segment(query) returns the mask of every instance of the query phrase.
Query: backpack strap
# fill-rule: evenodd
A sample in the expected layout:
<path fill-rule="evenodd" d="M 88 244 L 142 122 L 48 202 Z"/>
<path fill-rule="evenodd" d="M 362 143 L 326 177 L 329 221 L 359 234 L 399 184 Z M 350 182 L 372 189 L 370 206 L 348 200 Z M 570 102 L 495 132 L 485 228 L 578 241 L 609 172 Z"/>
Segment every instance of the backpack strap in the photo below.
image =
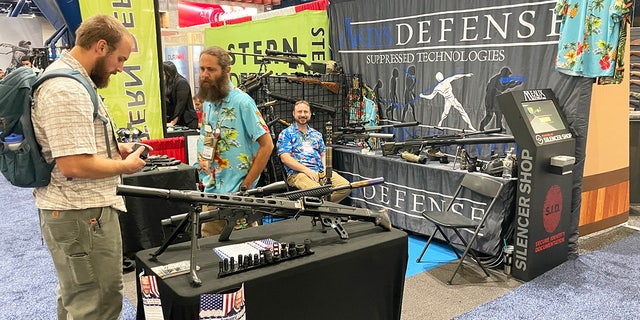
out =
<path fill-rule="evenodd" d="M 60 68 L 47 71 L 41 74 L 33 85 L 32 88 L 32 93 L 34 93 L 40 84 L 47 80 L 56 77 L 65 77 L 74 79 L 83 85 L 89 94 L 94 107 L 93 117 L 94 121 L 97 118 L 103 122 L 105 139 L 107 149 L 108 157 L 111 158 L 111 152 L 107 127 L 108 119 L 105 117 L 99 114 L 98 110 L 99 106 L 98 97 L 96 91 L 86 78 L 77 70 L 68 68 Z"/>
<path fill-rule="evenodd" d="M 98 110 L 99 106 L 98 97 L 96 91 L 86 78 L 77 70 L 65 68 L 61 68 L 48 71 L 39 76 L 36 81 L 32 87 L 32 92 L 35 92 L 38 86 L 48 79 L 61 76 L 74 79 L 82 84 L 88 92 L 94 106 L 93 119 L 99 118 L 105 125 L 108 121 L 104 116 L 99 115 Z"/>

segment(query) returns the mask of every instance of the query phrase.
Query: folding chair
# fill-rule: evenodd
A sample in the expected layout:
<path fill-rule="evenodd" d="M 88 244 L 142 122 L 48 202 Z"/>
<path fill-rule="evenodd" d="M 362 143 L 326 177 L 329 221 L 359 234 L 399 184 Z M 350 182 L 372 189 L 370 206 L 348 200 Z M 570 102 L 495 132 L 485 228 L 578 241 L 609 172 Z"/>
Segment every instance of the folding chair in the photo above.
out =
<path fill-rule="evenodd" d="M 447 243 L 453 250 L 459 260 L 457 267 L 446 284 L 451 284 L 453 279 L 461 267 L 465 257 L 470 254 L 488 277 L 490 276 L 488 272 L 482 264 L 471 248 L 480 230 L 483 226 L 485 221 L 490 214 L 496 200 L 501 191 L 503 184 L 498 181 L 486 176 L 475 173 L 469 173 L 464 176 L 462 181 L 444 211 L 425 211 L 422 214 L 427 220 L 435 224 L 435 229 L 429 238 L 416 262 L 420 263 L 424 254 L 437 232 L 441 234 Z M 490 202 L 481 220 L 473 220 L 451 210 L 452 205 L 460 199 L 460 194 L 466 189 L 489 198 Z M 458 249 L 445 233 L 443 229 L 451 229 L 456 234 L 464 248 L 462 256 L 458 253 Z M 467 242 L 460 232 L 460 229 L 466 229 L 473 232 L 472 236 Z"/>

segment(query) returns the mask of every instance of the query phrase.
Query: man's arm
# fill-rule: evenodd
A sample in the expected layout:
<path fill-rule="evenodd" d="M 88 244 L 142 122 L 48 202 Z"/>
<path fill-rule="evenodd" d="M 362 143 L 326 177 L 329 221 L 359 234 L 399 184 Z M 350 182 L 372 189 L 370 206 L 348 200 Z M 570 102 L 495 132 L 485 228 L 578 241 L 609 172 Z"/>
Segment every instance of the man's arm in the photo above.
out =
<path fill-rule="evenodd" d="M 435 95 L 439 92 L 437 88 L 437 87 L 428 95 L 422 94 L 422 93 L 418 95 L 422 98 L 431 100 L 431 99 L 435 97 Z"/>
<path fill-rule="evenodd" d="M 281 162 L 286 165 L 290 168 L 298 172 L 303 173 L 313 180 L 315 181 L 319 181 L 318 173 L 300 163 L 289 153 L 284 153 L 280 155 Z"/>
<path fill-rule="evenodd" d="M 247 190 L 251 188 L 252 183 L 257 179 L 269 160 L 271 153 L 273 149 L 273 142 L 271 138 L 270 134 L 266 133 L 256 139 L 260 146 L 249 171 L 243 180 L 240 186 L 245 186 Z"/>
<path fill-rule="evenodd" d="M 466 74 L 457 74 L 450 77 L 450 81 L 456 80 L 465 77 L 469 77 L 473 76 L 473 73 L 468 73 Z"/>
<path fill-rule="evenodd" d="M 139 148 L 130 154 L 123 160 L 117 160 L 99 157 L 93 154 L 82 154 L 65 156 L 56 158 L 56 165 L 64 176 L 70 178 L 75 178 L 98 179 L 115 176 L 122 174 L 129 174 L 137 172 L 145 166 L 145 161 L 140 159 L 140 155 L 144 150 L 144 148 Z"/>

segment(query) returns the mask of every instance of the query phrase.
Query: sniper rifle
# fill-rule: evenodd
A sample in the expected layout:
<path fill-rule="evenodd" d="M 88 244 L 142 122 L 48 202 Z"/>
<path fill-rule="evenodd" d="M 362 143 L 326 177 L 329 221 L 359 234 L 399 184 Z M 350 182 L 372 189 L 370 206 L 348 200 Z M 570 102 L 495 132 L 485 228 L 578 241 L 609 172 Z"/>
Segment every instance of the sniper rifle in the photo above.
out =
<path fill-rule="evenodd" d="M 337 204 L 321 200 L 318 196 L 326 195 L 339 190 L 357 188 L 383 183 L 384 178 L 377 178 L 352 183 L 340 187 L 321 189 L 314 188 L 296 191 L 292 194 L 288 193 L 264 197 L 257 197 L 238 194 L 218 194 L 195 191 L 152 188 L 126 185 L 117 185 L 117 195 L 155 198 L 159 198 L 199 205 L 205 204 L 219 206 L 219 218 L 228 221 L 219 237 L 219 241 L 228 241 L 236 220 L 244 217 L 244 215 L 239 215 L 239 211 L 249 211 L 254 210 L 269 211 L 276 215 L 297 217 L 303 215 L 319 218 L 323 225 L 333 227 L 342 239 L 348 239 L 348 234 L 341 224 L 341 218 L 346 218 L 357 220 L 369 221 L 382 227 L 386 230 L 391 230 L 391 224 L 386 211 L 373 212 L 368 209 Z"/>
<path fill-rule="evenodd" d="M 436 136 L 431 136 L 418 139 L 414 139 L 402 142 L 383 142 L 381 148 L 384 156 L 397 154 L 401 150 L 413 150 L 417 149 L 421 150 L 425 147 L 441 146 L 458 145 L 477 144 L 508 143 L 515 142 L 514 136 L 505 135 L 478 137 L 467 137 L 473 135 L 497 133 L 503 131 L 499 127 L 487 130 L 468 133 L 464 133 L 454 135 Z"/>
<path fill-rule="evenodd" d="M 268 91 L 267 95 L 277 100 L 293 103 L 295 104 L 297 101 L 302 100 L 296 98 L 283 95 L 277 93 L 269 92 Z M 314 102 L 309 102 L 310 106 L 313 108 L 315 108 L 335 114 L 336 110 L 337 109 L 326 105 Z"/>
<path fill-rule="evenodd" d="M 267 49 L 266 49 L 264 54 L 260 54 L 239 52 L 227 51 L 235 60 L 235 55 L 252 56 L 260 59 L 257 63 L 263 64 L 270 61 L 287 63 L 290 69 L 297 69 L 299 65 L 303 66 L 305 72 L 326 73 L 326 63 L 314 62 L 309 65 L 300 58 L 308 55 L 301 53 L 289 52 L 285 52 Z"/>
<path fill-rule="evenodd" d="M 368 126 L 363 126 L 359 124 L 361 123 L 356 123 L 356 125 L 352 126 L 343 127 L 339 127 L 335 135 L 343 134 L 362 133 L 373 131 L 377 131 L 381 130 L 385 128 L 394 128 L 405 127 L 418 126 L 419 122 L 416 121 L 412 122 L 408 122 L 392 124 L 388 125 Z"/>
<path fill-rule="evenodd" d="M 320 85 L 333 93 L 338 94 L 340 90 L 340 86 L 337 82 L 327 81 L 323 81 L 316 79 L 304 77 L 282 76 L 274 76 L 271 78 L 287 79 L 285 80 L 301 83 L 308 83 L 313 84 Z"/>
<path fill-rule="evenodd" d="M 219 207 L 218 209 L 206 212 L 213 219 L 225 219 L 227 223 L 219 237 L 220 241 L 227 241 L 236 221 L 244 217 L 247 211 L 257 210 L 279 210 L 278 215 L 292 215 L 296 218 L 300 215 L 308 215 L 314 217 L 314 221 L 319 220 L 323 226 L 329 226 L 336 230 L 342 239 L 348 238 L 348 234 L 342 225 L 343 220 L 351 219 L 369 221 L 389 231 L 391 230 L 391 223 L 386 210 L 374 212 L 364 208 L 358 208 L 327 202 L 315 197 L 302 197 L 297 200 L 290 200 L 280 197 L 274 197 L 264 198 L 244 195 L 247 193 L 235 194 L 217 194 L 194 191 L 163 189 L 124 185 L 117 185 L 117 195 L 168 199 L 191 204 L 189 213 L 182 220 L 177 228 L 171 236 L 158 250 L 151 255 L 153 260 L 165 250 L 178 234 L 182 230 L 190 223 L 191 227 L 190 281 L 192 286 L 197 287 L 201 286 L 202 282 L 197 275 L 196 268 L 197 241 L 202 204 L 211 204 Z M 352 188 L 381 183 L 384 179 L 378 178 L 350 184 Z"/>

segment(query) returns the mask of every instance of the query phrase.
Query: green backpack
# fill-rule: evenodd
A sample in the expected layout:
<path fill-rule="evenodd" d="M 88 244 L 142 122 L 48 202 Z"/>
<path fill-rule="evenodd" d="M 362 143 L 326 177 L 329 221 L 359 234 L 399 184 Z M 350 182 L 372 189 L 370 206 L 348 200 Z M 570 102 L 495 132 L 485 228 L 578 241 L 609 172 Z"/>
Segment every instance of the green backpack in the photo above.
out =
<path fill-rule="evenodd" d="M 48 71 L 38 77 L 30 67 L 20 67 L 8 74 L 0 82 L 0 170 L 4 176 L 12 185 L 20 187 L 42 187 L 49 184 L 52 170 L 56 162 L 47 163 L 41 152 L 41 147 L 36 141 L 31 118 L 31 110 L 33 106 L 33 93 L 40 84 L 46 80 L 55 77 L 68 77 L 76 80 L 83 84 L 89 93 L 94 106 L 94 120 L 98 115 L 98 96 L 89 81 L 81 75 L 79 71 L 70 69 L 56 69 Z M 105 124 L 107 120 L 100 117 Z"/>

